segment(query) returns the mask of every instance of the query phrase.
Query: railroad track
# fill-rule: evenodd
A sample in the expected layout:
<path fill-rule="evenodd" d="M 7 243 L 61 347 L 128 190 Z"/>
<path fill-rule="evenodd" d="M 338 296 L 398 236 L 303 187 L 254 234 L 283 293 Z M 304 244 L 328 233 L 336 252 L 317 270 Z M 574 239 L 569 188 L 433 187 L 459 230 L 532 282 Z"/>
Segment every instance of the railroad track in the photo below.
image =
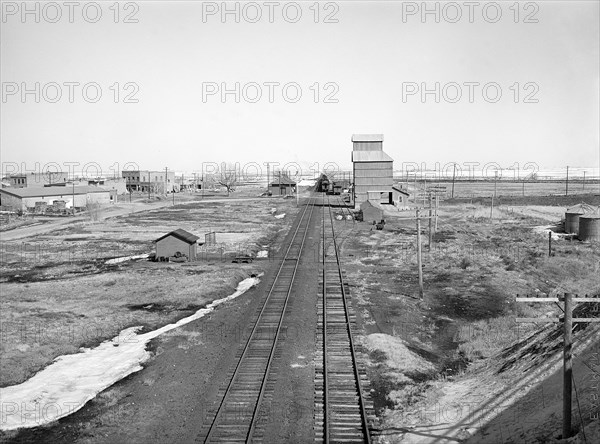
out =
<path fill-rule="evenodd" d="M 339 257 L 339 249 L 335 231 L 333 214 L 327 197 L 323 197 L 322 244 L 322 296 L 318 306 L 317 345 L 315 364 L 315 442 L 341 442 L 370 443 L 368 410 L 373 409 L 362 393 L 363 378 L 359 366 L 352 333 L 353 315 L 346 296 L 348 288 L 344 280 Z"/>
<path fill-rule="evenodd" d="M 310 199 L 304 209 L 283 257 L 270 290 L 261 308 L 256 322 L 242 351 L 217 407 L 209 415 L 208 424 L 202 432 L 199 439 L 206 443 L 213 442 L 243 442 L 260 441 L 262 437 L 262 430 L 260 430 L 261 404 L 266 395 L 269 376 L 276 352 L 280 333 L 284 316 L 309 228 L 314 208 L 314 199 Z"/>

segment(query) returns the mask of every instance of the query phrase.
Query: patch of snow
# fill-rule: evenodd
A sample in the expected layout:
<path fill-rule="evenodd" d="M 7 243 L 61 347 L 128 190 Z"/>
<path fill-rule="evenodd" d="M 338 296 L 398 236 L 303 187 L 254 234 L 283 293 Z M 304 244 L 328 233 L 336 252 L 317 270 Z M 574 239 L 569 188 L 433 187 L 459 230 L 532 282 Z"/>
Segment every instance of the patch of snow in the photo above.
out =
<path fill-rule="evenodd" d="M 93 349 L 82 348 L 80 353 L 60 356 L 50 365 L 23 383 L 0 389 L 0 397 L 2 401 L 2 420 L 0 430 L 10 430 L 35 427 L 60 419 L 80 409 L 100 392 L 130 374 L 142 370 L 142 364 L 151 357 L 151 353 L 146 350 L 146 346 L 149 341 L 164 333 L 182 326 L 202 317 L 211 312 L 218 306 L 241 295 L 261 281 L 258 277 L 243 279 L 238 285 L 234 293 L 224 298 L 212 302 L 192 315 L 148 333 L 136 334 L 140 326 L 127 328 L 111 340 L 105 341 Z"/>
<path fill-rule="evenodd" d="M 548 232 L 552 233 L 552 239 L 555 240 L 559 239 L 567 235 L 562 233 L 556 233 L 551 229 L 556 227 L 552 225 L 547 225 L 549 226 L 539 226 L 533 227 L 533 231 L 536 233 L 545 235 L 546 239 L 548 236 Z"/>
<path fill-rule="evenodd" d="M 413 372 L 418 371 L 423 372 L 435 370 L 433 364 L 428 361 L 417 354 L 409 350 L 405 342 L 401 338 L 380 333 L 366 335 L 365 342 L 366 348 L 370 350 L 379 350 L 384 352 L 386 356 L 386 362 L 388 366 L 404 372 Z"/>
<path fill-rule="evenodd" d="M 282 213 L 282 214 L 274 216 L 277 219 L 282 219 L 284 218 L 286 214 L 284 213 Z"/>
<path fill-rule="evenodd" d="M 258 258 L 267 258 L 268 256 L 268 251 L 266 250 L 261 250 L 263 251 L 259 251 L 256 256 Z"/>
<path fill-rule="evenodd" d="M 298 186 L 313 186 L 315 185 L 317 180 L 315 179 L 302 179 L 302 180 L 298 182 Z"/>
<path fill-rule="evenodd" d="M 271 208 L 270 210 L 270 214 L 272 214 L 272 215 L 276 213 L 277 209 L 278 208 Z"/>
<path fill-rule="evenodd" d="M 149 257 L 149 254 L 140 254 L 142 255 L 138 255 L 123 257 L 116 258 L 107 260 L 105 263 L 106 265 L 110 265 L 124 262 L 130 260 L 140 259 L 144 259 Z"/>

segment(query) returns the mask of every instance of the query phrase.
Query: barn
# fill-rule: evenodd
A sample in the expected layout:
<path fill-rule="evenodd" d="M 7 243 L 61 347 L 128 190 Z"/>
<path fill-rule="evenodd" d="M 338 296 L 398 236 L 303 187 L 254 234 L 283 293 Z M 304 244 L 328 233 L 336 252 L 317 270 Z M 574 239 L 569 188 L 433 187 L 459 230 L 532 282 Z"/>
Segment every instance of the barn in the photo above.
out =
<path fill-rule="evenodd" d="M 393 159 L 384 152 L 382 148 L 383 140 L 383 135 L 379 134 L 356 134 L 352 136 L 353 148 L 352 154 L 354 187 L 354 199 L 355 205 L 359 205 L 368 199 L 368 192 L 377 192 L 381 193 L 381 202 L 393 203 L 393 197 L 392 189 L 393 181 Z"/>
<path fill-rule="evenodd" d="M 182 229 L 177 229 L 155 240 L 156 248 L 156 260 L 163 261 L 167 261 L 171 258 L 184 258 L 188 261 L 192 261 L 196 260 L 197 254 L 197 240 L 200 238 Z"/>
<path fill-rule="evenodd" d="M 67 208 L 85 208 L 89 203 L 107 204 L 111 203 L 111 194 L 109 190 L 93 186 L 53 186 L 49 187 L 21 188 L 4 188 L 0 189 L 0 201 L 2 206 L 10 207 L 17 211 L 34 211 L 36 207 L 41 208 L 43 202 L 47 205 L 52 205 L 54 201 L 64 201 Z"/>

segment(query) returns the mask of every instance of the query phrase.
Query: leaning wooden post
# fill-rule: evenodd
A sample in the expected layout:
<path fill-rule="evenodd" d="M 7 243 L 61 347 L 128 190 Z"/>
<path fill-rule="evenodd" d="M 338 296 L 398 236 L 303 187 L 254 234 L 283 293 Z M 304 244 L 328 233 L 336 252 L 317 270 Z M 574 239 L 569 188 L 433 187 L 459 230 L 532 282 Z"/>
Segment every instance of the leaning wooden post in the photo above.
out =
<path fill-rule="evenodd" d="M 421 232 L 420 219 L 419 208 L 416 211 L 417 236 L 417 263 L 418 271 L 419 291 L 420 299 L 422 300 L 424 296 L 423 288 L 422 265 L 422 261 L 421 238 Z"/>
<path fill-rule="evenodd" d="M 564 348 L 563 397 L 563 430 L 562 439 L 566 439 L 570 437 L 571 433 L 571 408 L 572 386 L 572 295 L 569 293 L 565 293 L 564 298 Z"/>
<path fill-rule="evenodd" d="M 551 257 L 552 253 L 552 231 L 549 231 L 548 244 L 548 256 Z"/>

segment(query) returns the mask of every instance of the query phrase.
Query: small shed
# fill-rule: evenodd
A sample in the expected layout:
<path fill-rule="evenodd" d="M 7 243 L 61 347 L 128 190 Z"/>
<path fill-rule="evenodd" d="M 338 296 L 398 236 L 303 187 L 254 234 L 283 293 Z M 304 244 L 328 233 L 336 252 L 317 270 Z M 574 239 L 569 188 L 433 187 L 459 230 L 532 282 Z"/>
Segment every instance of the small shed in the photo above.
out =
<path fill-rule="evenodd" d="M 278 195 L 294 194 L 296 187 L 296 182 L 288 177 L 287 175 L 282 174 L 278 178 L 277 175 L 275 179 L 270 185 L 269 190 L 273 195 L 280 194 Z"/>
<path fill-rule="evenodd" d="M 410 196 L 409 192 L 403 186 L 399 184 L 395 184 L 392 188 L 393 198 L 394 204 L 400 207 L 405 207 L 409 205 L 408 201 Z"/>
<path fill-rule="evenodd" d="M 196 260 L 197 254 L 197 240 L 200 238 L 182 229 L 177 229 L 155 240 L 156 248 L 156 260 L 163 261 L 167 261 L 171 258 L 186 258 L 188 262 Z"/>
<path fill-rule="evenodd" d="M 384 218 L 383 215 L 384 214 L 383 209 L 380 204 L 375 202 L 370 201 L 366 201 L 360 204 L 360 208 L 363 214 L 363 221 L 370 223 L 374 221 L 378 222 Z"/>

